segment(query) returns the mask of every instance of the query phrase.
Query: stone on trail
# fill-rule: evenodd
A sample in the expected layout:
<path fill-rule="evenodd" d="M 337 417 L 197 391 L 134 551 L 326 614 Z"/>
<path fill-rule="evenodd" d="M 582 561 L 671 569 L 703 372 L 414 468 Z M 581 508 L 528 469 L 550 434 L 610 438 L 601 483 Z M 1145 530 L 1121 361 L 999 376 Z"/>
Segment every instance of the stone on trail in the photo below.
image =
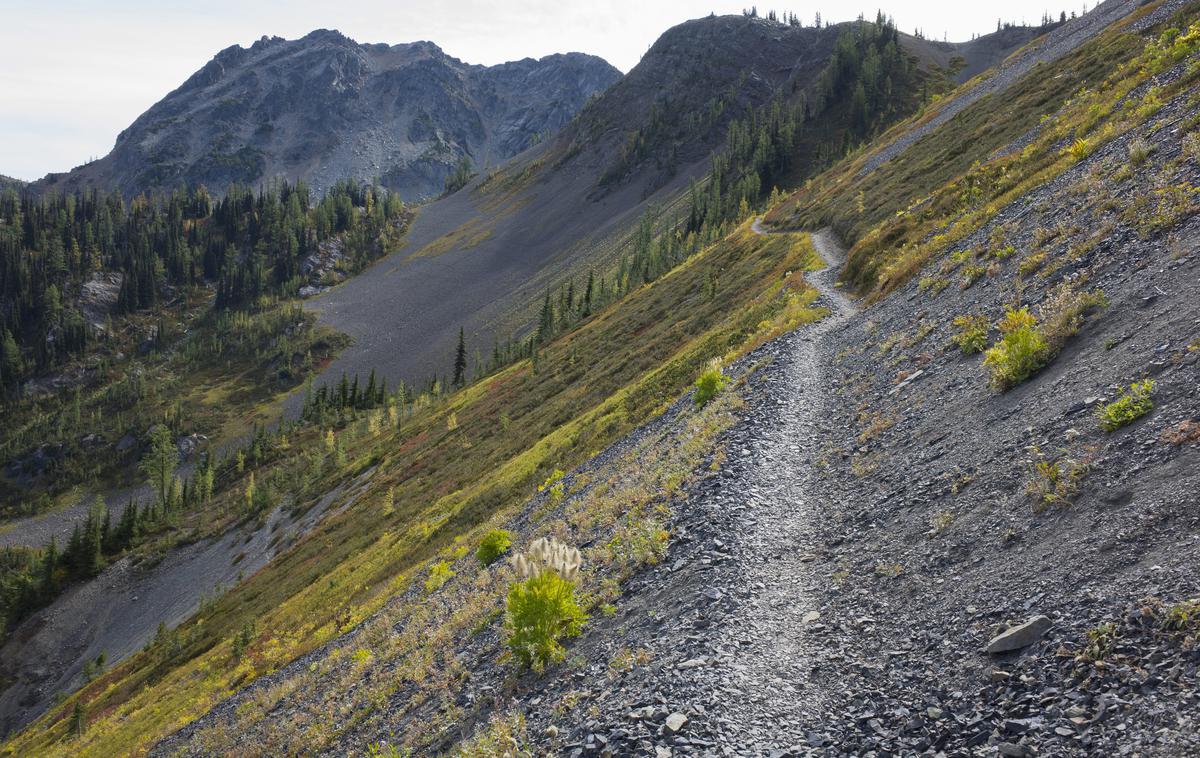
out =
<path fill-rule="evenodd" d="M 994 637 L 987 645 L 985 649 L 988 654 L 996 654 L 1020 649 L 1031 645 L 1043 636 L 1052 626 L 1051 620 L 1043 615 L 1038 615 L 1021 624 L 1017 625 Z"/>
<path fill-rule="evenodd" d="M 669 715 L 666 720 L 666 726 L 669 731 L 673 733 L 679 732 L 688 721 L 687 717 L 681 713 L 676 712 Z"/>

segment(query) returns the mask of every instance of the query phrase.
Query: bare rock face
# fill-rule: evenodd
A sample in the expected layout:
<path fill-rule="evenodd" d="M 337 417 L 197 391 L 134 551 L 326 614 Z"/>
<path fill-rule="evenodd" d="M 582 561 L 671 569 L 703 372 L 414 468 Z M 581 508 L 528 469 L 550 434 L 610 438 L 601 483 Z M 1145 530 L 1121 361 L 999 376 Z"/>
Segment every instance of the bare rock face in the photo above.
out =
<path fill-rule="evenodd" d="M 117 302 L 124 274 L 94 272 L 82 285 L 77 304 L 93 334 L 101 333 L 106 329 L 105 320 Z"/>
<path fill-rule="evenodd" d="M 71 190 L 89 184 L 117 186 L 126 195 L 184 184 L 204 184 L 219 193 L 231 182 L 255 183 L 277 177 L 306 180 L 319 193 L 342 178 L 376 179 L 410 200 L 437 194 L 461 156 L 469 156 L 476 167 L 492 166 L 518 153 L 567 123 L 592 95 L 620 79 L 620 72 L 598 57 L 573 53 L 522 60 L 489 67 L 464 64 L 428 41 L 395 45 L 358 43 L 335 31 L 317 30 L 298 40 L 264 37 L 248 48 L 229 47 L 121 132 L 110 155 L 64 174 L 49 175 L 34 188 Z"/>

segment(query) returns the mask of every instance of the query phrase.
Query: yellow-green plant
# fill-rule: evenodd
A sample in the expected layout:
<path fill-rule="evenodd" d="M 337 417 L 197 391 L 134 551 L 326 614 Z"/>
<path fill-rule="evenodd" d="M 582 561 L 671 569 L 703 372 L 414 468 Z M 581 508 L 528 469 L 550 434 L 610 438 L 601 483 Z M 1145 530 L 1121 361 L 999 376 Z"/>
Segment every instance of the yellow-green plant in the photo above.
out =
<path fill-rule="evenodd" d="M 1083 658 L 1088 661 L 1093 662 L 1101 661 L 1107 658 L 1116 642 L 1119 635 L 1116 624 L 1112 622 L 1105 622 L 1087 632 L 1088 641 L 1083 652 Z"/>
<path fill-rule="evenodd" d="M 1080 161 L 1087 157 L 1091 154 L 1093 147 L 1087 139 L 1080 138 L 1073 141 L 1066 151 L 1071 158 L 1076 161 Z"/>
<path fill-rule="evenodd" d="M 508 645 L 517 660 L 537 671 L 543 670 L 546 665 L 563 659 L 565 652 L 560 640 L 578 635 L 588 618 L 575 597 L 575 579 L 581 564 L 581 552 L 551 538 L 534 540 L 528 551 L 512 556 L 511 565 L 523 580 L 515 582 L 510 588 L 506 603 L 506 628 L 508 632 Z"/>
<path fill-rule="evenodd" d="M 439 589 L 456 574 L 450 567 L 448 562 L 444 561 L 440 561 L 431 566 L 429 575 L 424 584 L 425 591 L 431 593 Z"/>
<path fill-rule="evenodd" d="M 957 345 L 964 354 L 973 354 L 981 352 L 986 348 L 988 331 L 990 327 L 990 322 L 985 316 L 977 314 L 965 314 L 957 317 L 952 322 L 958 331 L 952 338 L 953 342 Z"/>
<path fill-rule="evenodd" d="M 1176 604 L 1166 610 L 1162 619 L 1163 626 L 1169 631 L 1187 631 L 1191 629 L 1200 627 L 1200 600 L 1193 599 Z"/>
<path fill-rule="evenodd" d="M 1001 337 L 985 354 L 984 364 L 991 369 L 991 381 L 994 387 L 1003 391 L 1021 383 L 1044 365 L 1047 358 L 1048 348 L 1046 341 L 1037 328 L 1037 320 L 1026 308 L 1008 310 L 999 324 Z"/>
<path fill-rule="evenodd" d="M 484 537 L 476 551 L 476 556 L 482 565 L 489 566 L 507 551 L 511 545 L 513 536 L 511 532 L 501 529 L 489 531 Z"/>
<path fill-rule="evenodd" d="M 550 505 L 555 506 L 561 502 L 565 494 L 565 485 L 563 481 L 565 475 L 563 471 L 559 469 L 555 469 L 551 474 L 538 488 L 538 492 L 546 492 Z"/>
<path fill-rule="evenodd" d="M 960 289 L 964 290 L 968 289 L 977 281 L 984 276 L 986 272 L 986 268 L 977 264 L 973 264 L 964 266 Z"/>
<path fill-rule="evenodd" d="M 1108 432 L 1112 432 L 1130 423 L 1144 415 L 1154 408 L 1154 404 L 1151 395 L 1155 384 L 1153 380 L 1148 378 L 1140 382 L 1135 382 L 1131 384 L 1128 391 L 1123 393 L 1116 401 L 1103 406 L 1097 411 L 1102 428 Z"/>
<path fill-rule="evenodd" d="M 1050 505 L 1069 505 L 1078 492 L 1081 481 L 1090 468 L 1087 462 L 1073 459 L 1065 456 L 1055 459 L 1048 457 L 1038 447 L 1031 448 L 1035 458 L 1032 467 L 1032 477 L 1026 486 L 1026 491 L 1033 500 L 1033 510 L 1039 512 Z"/>
<path fill-rule="evenodd" d="M 694 384 L 695 388 L 694 400 L 696 407 L 702 407 L 708 404 L 725 387 L 729 380 L 723 373 L 719 361 L 713 360 L 701 374 Z"/>

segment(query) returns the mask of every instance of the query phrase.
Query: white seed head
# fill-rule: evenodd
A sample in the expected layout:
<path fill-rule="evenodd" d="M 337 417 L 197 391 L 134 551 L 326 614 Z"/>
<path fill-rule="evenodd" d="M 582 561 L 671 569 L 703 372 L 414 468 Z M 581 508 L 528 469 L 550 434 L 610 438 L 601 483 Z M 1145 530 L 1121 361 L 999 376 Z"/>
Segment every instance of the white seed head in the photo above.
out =
<path fill-rule="evenodd" d="M 538 538 L 532 542 L 524 554 L 514 554 L 510 560 L 511 564 L 518 574 L 527 579 L 534 577 L 547 570 L 552 570 L 567 580 L 574 580 L 582 563 L 582 554 L 578 549 L 566 545 L 552 538 Z"/>

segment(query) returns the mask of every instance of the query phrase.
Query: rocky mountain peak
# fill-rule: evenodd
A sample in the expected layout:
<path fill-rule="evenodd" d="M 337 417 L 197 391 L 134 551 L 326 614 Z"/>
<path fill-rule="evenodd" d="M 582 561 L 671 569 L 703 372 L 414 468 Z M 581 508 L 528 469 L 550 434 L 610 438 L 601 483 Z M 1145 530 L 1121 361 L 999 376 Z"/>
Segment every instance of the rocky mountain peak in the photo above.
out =
<path fill-rule="evenodd" d="M 411 200 L 437 194 L 455 165 L 466 155 L 478 168 L 498 164 L 566 124 L 590 96 L 616 82 L 621 73 L 600 58 L 575 53 L 487 66 L 465 64 L 429 41 L 395 44 L 360 44 L 336 30 L 318 29 L 297 40 L 265 36 L 247 47 L 235 45 L 225 49 L 121 133 L 110 155 L 66 174 L 46 176 L 36 188 L 69 190 L 90 184 L 114 185 L 128 195 L 182 184 L 205 184 L 218 193 L 232 182 L 254 183 L 275 177 L 307 180 L 318 192 L 345 178 L 377 179 Z"/>

